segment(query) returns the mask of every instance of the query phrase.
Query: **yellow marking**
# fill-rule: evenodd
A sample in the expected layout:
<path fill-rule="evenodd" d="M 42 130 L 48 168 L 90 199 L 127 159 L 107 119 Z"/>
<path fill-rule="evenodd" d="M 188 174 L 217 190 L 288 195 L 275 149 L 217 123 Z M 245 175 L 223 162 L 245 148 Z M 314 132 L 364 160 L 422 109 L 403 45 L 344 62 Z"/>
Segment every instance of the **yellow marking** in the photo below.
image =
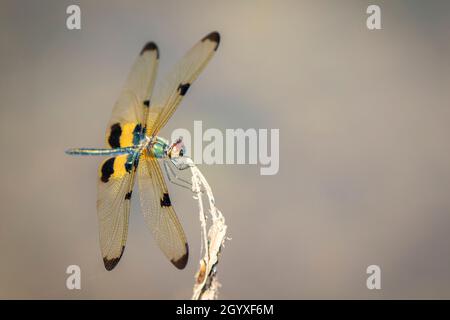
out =
<path fill-rule="evenodd" d="M 146 149 L 144 149 L 141 154 L 140 157 L 140 161 L 151 160 L 149 159 L 155 158 L 153 154 L 148 152 Z"/>
<path fill-rule="evenodd" d="M 113 168 L 113 172 L 109 178 L 110 179 L 114 179 L 121 178 L 127 174 L 126 167 L 125 169 L 125 164 L 127 160 L 128 155 L 120 155 L 116 157 L 115 158 Z M 110 159 L 105 159 L 99 167 L 98 173 L 99 177 L 102 177 L 102 169 L 105 162 L 109 160 Z"/>
<path fill-rule="evenodd" d="M 125 124 L 121 124 L 122 134 L 121 132 L 120 141 L 120 147 L 124 147 L 133 146 L 133 136 L 134 138 L 133 132 L 136 126 L 136 123 L 123 123 Z"/>
<path fill-rule="evenodd" d="M 126 155 L 119 155 L 121 156 L 117 156 L 114 162 L 112 178 L 121 178 L 127 174 L 126 167 L 125 169 L 125 164 L 127 160 L 128 156 Z"/>

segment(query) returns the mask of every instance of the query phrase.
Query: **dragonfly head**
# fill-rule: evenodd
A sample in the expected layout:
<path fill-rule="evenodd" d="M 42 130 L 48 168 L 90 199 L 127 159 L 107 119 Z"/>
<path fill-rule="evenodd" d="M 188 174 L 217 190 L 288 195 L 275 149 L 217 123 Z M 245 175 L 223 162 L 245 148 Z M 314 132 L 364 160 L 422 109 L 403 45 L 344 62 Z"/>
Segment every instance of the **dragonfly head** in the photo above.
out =
<path fill-rule="evenodd" d="M 167 152 L 168 157 L 172 159 L 174 158 L 183 157 L 186 152 L 184 144 L 182 140 L 182 137 L 180 137 L 172 143 Z"/>

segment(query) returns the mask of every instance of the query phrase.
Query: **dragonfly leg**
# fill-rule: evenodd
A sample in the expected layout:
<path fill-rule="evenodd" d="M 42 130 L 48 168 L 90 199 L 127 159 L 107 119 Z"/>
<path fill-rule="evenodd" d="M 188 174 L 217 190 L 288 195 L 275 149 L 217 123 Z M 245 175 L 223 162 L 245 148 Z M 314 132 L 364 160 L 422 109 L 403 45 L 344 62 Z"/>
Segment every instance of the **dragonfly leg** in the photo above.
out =
<path fill-rule="evenodd" d="M 177 175 L 173 169 L 170 165 L 167 160 L 164 160 L 163 163 L 166 174 L 170 182 L 174 184 L 190 190 L 192 190 L 192 183 L 182 178 L 177 176 Z"/>

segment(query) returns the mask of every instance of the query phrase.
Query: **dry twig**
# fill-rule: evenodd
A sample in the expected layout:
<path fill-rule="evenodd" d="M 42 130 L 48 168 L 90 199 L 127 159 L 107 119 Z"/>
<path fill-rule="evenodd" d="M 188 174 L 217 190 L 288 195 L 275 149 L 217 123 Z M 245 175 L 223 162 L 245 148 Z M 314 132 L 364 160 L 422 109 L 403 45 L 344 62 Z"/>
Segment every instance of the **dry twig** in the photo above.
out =
<path fill-rule="evenodd" d="M 214 196 L 210 187 L 204 176 L 196 166 L 192 164 L 190 167 L 192 175 L 192 190 L 194 193 L 194 199 L 198 199 L 199 209 L 199 214 L 202 231 L 202 250 L 203 256 L 200 261 L 200 265 L 195 277 L 196 281 L 194 285 L 192 300 L 210 300 L 218 298 L 218 291 L 221 286 L 217 278 L 217 266 L 220 254 L 226 238 L 226 232 L 227 228 L 223 215 L 215 206 Z M 209 212 L 212 218 L 209 229 L 207 229 L 207 217 L 204 211 L 203 195 L 206 195 L 209 208 Z"/>

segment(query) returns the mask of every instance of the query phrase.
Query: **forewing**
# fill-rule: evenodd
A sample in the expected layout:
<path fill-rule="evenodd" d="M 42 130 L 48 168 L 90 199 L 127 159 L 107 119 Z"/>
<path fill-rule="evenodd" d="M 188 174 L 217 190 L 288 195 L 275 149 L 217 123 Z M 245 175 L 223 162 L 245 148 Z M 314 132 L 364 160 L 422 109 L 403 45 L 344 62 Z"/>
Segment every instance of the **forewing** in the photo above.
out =
<path fill-rule="evenodd" d="M 97 207 L 99 226 L 100 246 L 105 268 L 110 271 L 117 265 L 124 251 L 128 230 L 128 223 L 132 191 L 134 183 L 135 167 L 127 165 L 127 155 L 121 155 L 106 160 L 100 165 L 99 172 Z"/>
<path fill-rule="evenodd" d="M 139 163 L 138 172 L 138 179 L 141 209 L 150 230 L 159 246 L 168 259 L 179 269 L 183 269 L 186 265 L 188 260 L 188 246 L 184 232 L 171 203 L 166 184 L 159 165 L 156 159 L 149 157 L 145 152 Z"/>
<path fill-rule="evenodd" d="M 167 122 L 174 112 L 191 85 L 212 57 L 217 49 L 220 41 L 220 35 L 216 32 L 212 32 L 206 36 L 193 47 L 180 61 L 156 90 L 152 101 L 147 120 L 147 129 L 150 135 L 156 135 Z"/>
<path fill-rule="evenodd" d="M 146 121 L 152 92 L 156 75 L 159 57 L 159 52 L 157 47 L 153 42 L 149 42 L 144 46 L 132 67 L 121 93 L 114 106 L 111 117 L 107 127 L 106 138 L 107 145 L 112 148 L 125 147 L 131 146 L 139 141 L 135 141 L 136 133 L 141 132 Z"/>

